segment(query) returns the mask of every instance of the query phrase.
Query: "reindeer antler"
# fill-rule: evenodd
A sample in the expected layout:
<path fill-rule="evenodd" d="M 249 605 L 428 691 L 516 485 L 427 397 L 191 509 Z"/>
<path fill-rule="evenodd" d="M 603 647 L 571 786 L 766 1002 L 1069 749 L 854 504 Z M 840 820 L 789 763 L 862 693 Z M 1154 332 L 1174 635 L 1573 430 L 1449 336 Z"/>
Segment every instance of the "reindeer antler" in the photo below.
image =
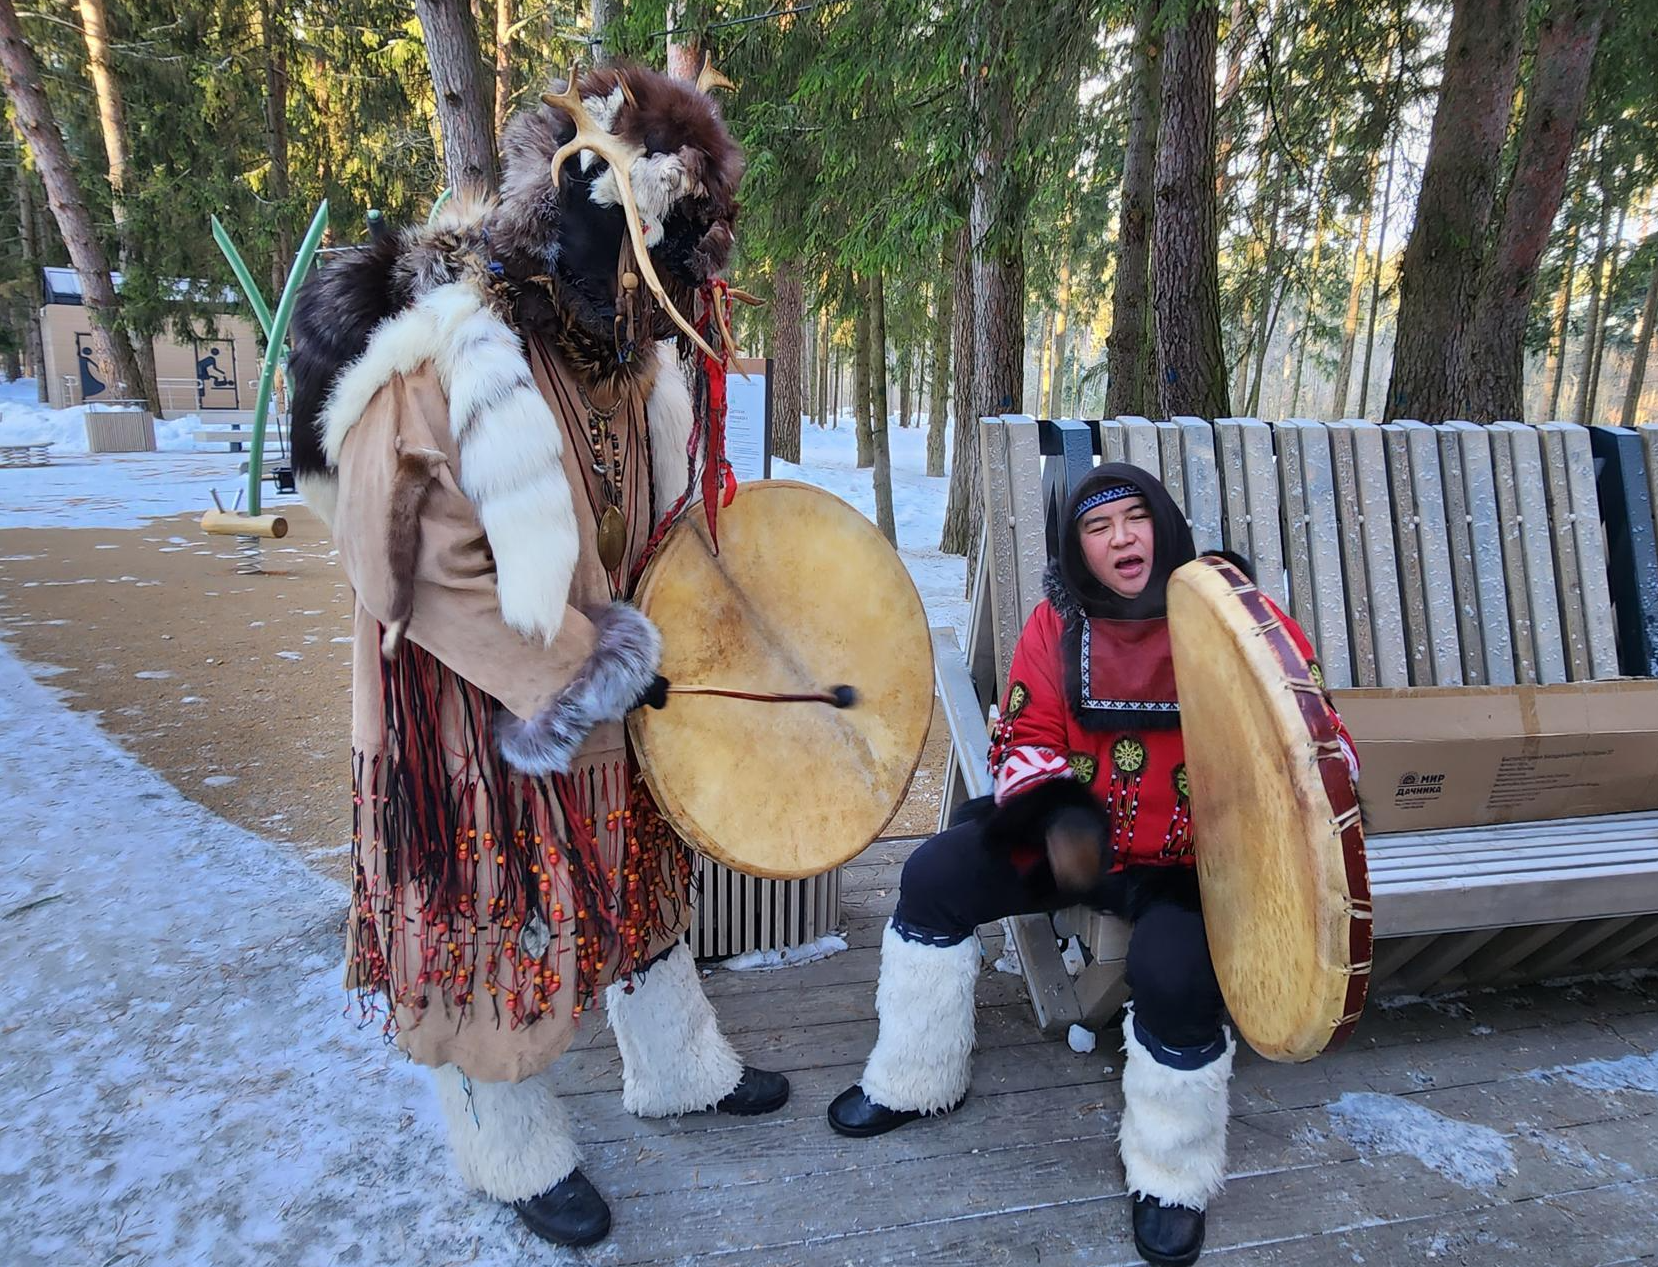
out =
<path fill-rule="evenodd" d="M 737 86 L 713 66 L 711 53 L 705 52 L 705 59 L 696 84 L 697 91 L 706 93 L 715 87 L 735 91 Z"/>
<path fill-rule="evenodd" d="M 636 156 L 621 139 L 599 127 L 585 109 L 578 87 L 578 68 L 574 65 L 563 93 L 544 93 L 542 101 L 566 112 L 575 124 L 577 134 L 554 154 L 550 167 L 551 178 L 556 187 L 564 162 L 584 148 L 605 160 L 614 174 L 638 268 L 648 288 L 676 325 L 709 357 L 723 363 L 723 358 L 711 348 L 669 299 L 651 260 L 630 178 L 631 166 Z"/>

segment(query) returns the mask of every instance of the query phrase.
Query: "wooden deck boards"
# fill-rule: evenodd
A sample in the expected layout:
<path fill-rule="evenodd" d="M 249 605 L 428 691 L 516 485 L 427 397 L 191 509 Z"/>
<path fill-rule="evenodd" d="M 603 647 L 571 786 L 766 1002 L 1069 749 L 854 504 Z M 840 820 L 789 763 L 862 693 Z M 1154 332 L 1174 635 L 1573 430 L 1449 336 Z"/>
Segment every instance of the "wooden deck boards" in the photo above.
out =
<path fill-rule="evenodd" d="M 979 986 L 973 1094 L 957 1114 L 868 1141 L 838 1138 L 822 1119 L 829 1098 L 856 1079 L 875 1036 L 874 999 L 881 931 L 910 841 L 880 842 L 847 871 L 842 888 L 848 952 L 776 973 L 714 971 L 705 983 L 728 1035 L 747 1059 L 789 1072 L 795 1094 L 783 1112 L 753 1121 L 708 1115 L 644 1122 L 622 1111 L 614 1038 L 598 1023 L 557 1069 L 595 1180 L 613 1203 L 613 1237 L 580 1258 L 596 1264 L 703 1263 L 748 1267 L 833 1264 L 1136 1264 L 1114 1137 L 1121 1109 L 1119 1040 L 1108 1031 L 1086 1056 L 1038 1036 L 1020 978 L 990 970 L 1000 941 L 993 935 Z M 1372 1006 L 1349 1047 L 1303 1066 L 1276 1065 L 1241 1051 L 1233 1084 L 1229 1187 L 1213 1207 L 1205 1262 L 1304 1267 L 1320 1264 L 1600 1264 L 1658 1262 L 1658 1093 L 1592 1089 L 1548 1071 L 1589 1061 L 1648 1056 L 1658 1047 L 1658 977 L 1625 976 Z M 1486 1190 L 1438 1173 L 1413 1156 L 1357 1148 L 1338 1132 L 1326 1106 L 1347 1093 L 1379 1093 L 1500 1134 L 1513 1156 L 1513 1170 Z"/>

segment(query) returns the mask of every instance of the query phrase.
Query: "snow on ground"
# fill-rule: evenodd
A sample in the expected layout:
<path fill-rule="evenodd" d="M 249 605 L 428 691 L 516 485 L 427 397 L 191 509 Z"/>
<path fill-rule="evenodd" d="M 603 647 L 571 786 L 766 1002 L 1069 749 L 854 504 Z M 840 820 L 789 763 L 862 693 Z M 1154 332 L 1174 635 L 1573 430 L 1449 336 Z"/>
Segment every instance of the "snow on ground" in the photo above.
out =
<path fill-rule="evenodd" d="M 85 455 L 88 451 L 84 422 L 86 407 L 80 406 L 64 409 L 54 409 L 38 402 L 36 383 L 32 377 L 0 383 L 0 445 L 51 442 L 53 456 L 69 454 Z M 194 451 L 197 447 L 193 433 L 203 425 L 199 415 L 192 414 L 173 419 L 156 419 L 154 425 L 158 449 L 162 451 Z"/>
<path fill-rule="evenodd" d="M 1516 1169 L 1512 1150 L 1504 1135 L 1488 1127 L 1451 1118 L 1406 1098 L 1374 1093 L 1347 1093 L 1325 1107 L 1335 1131 L 1365 1157 L 1388 1154 L 1413 1156 L 1447 1179 L 1471 1188 L 1489 1191 Z"/>
<path fill-rule="evenodd" d="M 155 423 L 159 453 L 88 455 L 82 407 L 54 410 L 35 402 L 34 380 L 22 379 L 0 385 L 0 445 L 51 441 L 50 461 L 46 466 L 0 468 L 0 527 L 133 527 L 147 519 L 212 508 L 212 491 L 217 490 L 227 510 L 247 484 L 240 470 L 247 454 L 196 449 L 193 433 L 202 421 L 195 415 Z M 261 495 L 266 507 L 291 504 L 296 499 L 278 495 L 268 486 Z"/>
<path fill-rule="evenodd" d="M 381 1040 L 378 1025 L 360 1029 L 341 989 L 340 927 L 346 893 L 276 848 L 190 802 L 102 735 L 91 716 L 68 711 L 0 647 L 0 727 L 9 757 L 0 766 L 0 921 L 12 952 L 0 981 L 0 1122 L 0 1244 L 7 1264 L 185 1265 L 519 1262 L 530 1242 L 506 1209 L 466 1195 L 453 1173 L 427 1078 Z M 575 1262 L 535 1243 L 535 1262 Z"/>
<path fill-rule="evenodd" d="M 926 427 L 899 428 L 895 421 L 887 428 L 892 460 L 894 515 L 900 553 L 918 589 L 931 624 L 955 628 L 959 644 L 965 646 L 969 602 L 965 594 L 966 560 L 962 557 L 942 554 L 938 549 L 948 497 L 948 464 L 946 477 L 926 476 Z M 856 469 L 856 436 L 851 420 L 843 420 L 839 428 L 829 429 L 802 422 L 802 465 L 773 460 L 773 478 L 796 479 L 816 485 L 838 495 L 874 522 L 876 516 L 872 471 Z M 947 464 L 951 445 L 946 439 Z"/>
<path fill-rule="evenodd" d="M 825 959 L 849 948 L 846 940 L 838 934 L 826 934 L 808 943 L 776 949 L 751 951 L 729 957 L 721 962 L 721 968 L 732 971 L 768 971 L 796 966 Z"/>

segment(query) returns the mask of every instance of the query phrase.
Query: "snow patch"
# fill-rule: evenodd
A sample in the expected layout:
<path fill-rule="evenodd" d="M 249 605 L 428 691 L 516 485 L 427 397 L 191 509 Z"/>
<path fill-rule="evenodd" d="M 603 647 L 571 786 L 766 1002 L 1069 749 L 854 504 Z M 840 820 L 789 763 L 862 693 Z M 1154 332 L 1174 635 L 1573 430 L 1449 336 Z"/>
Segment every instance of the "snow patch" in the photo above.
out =
<path fill-rule="evenodd" d="M 1515 1169 L 1513 1153 L 1505 1137 L 1491 1128 L 1450 1118 L 1405 1098 L 1373 1093 L 1348 1093 L 1325 1107 L 1335 1131 L 1364 1156 L 1391 1155 L 1412 1156 L 1444 1177 L 1469 1188 L 1490 1190 Z"/>
<path fill-rule="evenodd" d="M 1587 1090 L 1601 1092 L 1636 1091 L 1658 1095 L 1658 1053 L 1643 1055 L 1632 1055 L 1613 1060 L 1596 1060 L 1533 1071 L 1530 1076 L 1545 1082 L 1560 1078 Z"/>
<path fill-rule="evenodd" d="M 1094 1051 L 1096 1044 L 1096 1034 L 1079 1024 L 1072 1023 L 1069 1028 L 1067 1035 L 1068 1044 L 1073 1052 L 1084 1054 Z"/>
<path fill-rule="evenodd" d="M 826 934 L 811 942 L 779 949 L 755 950 L 736 955 L 722 961 L 721 966 L 729 971 L 767 971 L 797 966 L 827 958 L 848 948 L 846 940 L 838 934 Z"/>

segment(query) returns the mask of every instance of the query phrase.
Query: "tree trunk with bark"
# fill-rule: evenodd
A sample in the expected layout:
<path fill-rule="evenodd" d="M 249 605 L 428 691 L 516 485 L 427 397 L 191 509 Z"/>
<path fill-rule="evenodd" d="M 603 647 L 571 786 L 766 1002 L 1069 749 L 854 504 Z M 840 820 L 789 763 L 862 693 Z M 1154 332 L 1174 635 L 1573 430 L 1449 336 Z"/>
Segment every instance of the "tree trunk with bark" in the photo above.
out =
<path fill-rule="evenodd" d="M 512 17 L 513 11 L 512 0 L 495 0 L 496 13 L 494 56 L 495 75 L 494 124 L 497 140 L 505 128 L 510 107 L 511 89 L 511 58 L 513 27 Z"/>
<path fill-rule="evenodd" d="M 930 352 L 931 358 L 926 473 L 933 478 L 945 475 L 945 448 L 947 433 L 950 374 L 950 344 L 954 315 L 953 288 L 955 279 L 957 240 L 955 235 L 945 234 L 942 262 L 935 287 L 935 302 L 931 329 Z"/>
<path fill-rule="evenodd" d="M 1338 419 L 1345 416 L 1352 374 L 1359 316 L 1366 282 L 1369 257 L 1368 241 L 1372 220 L 1373 206 L 1380 182 L 1380 153 L 1372 161 L 1368 195 L 1361 218 L 1358 238 L 1353 255 L 1352 274 L 1347 305 L 1343 321 L 1341 350 L 1335 375 L 1331 417 Z"/>
<path fill-rule="evenodd" d="M 1069 260 L 1061 263 L 1052 341 L 1053 348 L 1048 390 L 1045 407 L 1046 415 L 1050 419 L 1062 417 L 1066 393 L 1066 366 L 1069 349 L 1069 311 L 1071 299 L 1071 272 Z"/>
<path fill-rule="evenodd" d="M 777 265 L 774 302 L 770 312 L 773 347 L 771 354 L 775 379 L 773 394 L 773 447 L 777 458 L 793 463 L 800 463 L 802 396 L 801 369 L 804 295 L 798 260 L 786 259 Z"/>
<path fill-rule="evenodd" d="M 498 188 L 497 156 L 491 98 L 485 87 L 486 77 L 472 12 L 465 0 L 415 0 L 415 7 L 423 32 L 443 141 L 445 164 L 449 182 L 457 194 L 488 195 Z"/>
<path fill-rule="evenodd" d="M 1607 15 L 1608 0 L 1553 0 L 1541 23 L 1533 71 L 1525 95 L 1525 111 L 1518 138 L 1513 177 L 1481 281 L 1465 352 L 1463 398 L 1472 421 L 1520 420 L 1524 415 L 1524 343 L 1539 263 L 1558 214 L 1595 55 Z"/>
<path fill-rule="evenodd" d="M 130 168 L 125 131 L 124 104 L 113 62 L 104 0 L 79 0 L 82 25 L 98 107 L 100 127 L 108 165 L 112 217 L 116 228 L 121 270 L 128 271 L 138 251 L 127 215 L 126 199 L 130 191 Z M 145 399 L 151 411 L 159 416 L 162 408 L 156 374 L 153 341 L 149 335 L 128 325 L 128 332 Z"/>
<path fill-rule="evenodd" d="M 1360 418 L 1368 417 L 1368 397 L 1372 375 L 1372 361 L 1387 237 L 1391 210 L 1391 198 L 1397 154 L 1397 134 L 1389 146 L 1382 204 L 1382 215 L 1374 264 L 1371 270 L 1371 290 L 1368 309 L 1364 358 L 1362 363 L 1358 412 Z"/>
<path fill-rule="evenodd" d="M 1455 0 L 1442 80 L 1415 219 L 1402 266 L 1393 369 L 1383 412 L 1386 419 L 1406 417 L 1437 424 L 1464 413 L 1461 377 L 1480 288 L 1482 248 L 1487 236 L 1518 73 L 1526 0 Z"/>
<path fill-rule="evenodd" d="M 1633 427 L 1640 420 L 1637 416 L 1653 334 L 1654 323 L 1658 316 L 1658 259 L 1655 259 L 1646 294 L 1633 354 L 1620 422 L 1625 427 Z"/>
<path fill-rule="evenodd" d="M 607 66 L 613 62 L 614 56 L 606 40 L 607 33 L 618 12 L 619 0 L 591 0 L 590 15 L 593 41 L 592 50 L 596 66 Z"/>
<path fill-rule="evenodd" d="M 1605 188 L 1603 164 L 1602 204 L 1595 251 L 1591 268 L 1590 298 L 1585 325 L 1574 419 L 1580 425 L 1588 425 L 1592 404 L 1592 379 L 1601 320 L 1602 298 L 1611 222 L 1611 199 Z"/>
<path fill-rule="evenodd" d="M 1152 379 L 1153 353 L 1151 333 L 1149 254 L 1155 190 L 1161 50 L 1154 26 L 1160 0 L 1141 0 L 1137 8 L 1131 68 L 1131 100 L 1129 128 L 1125 146 L 1111 330 L 1107 343 L 1107 389 L 1104 411 L 1107 417 L 1148 414 L 1155 407 Z"/>
<path fill-rule="evenodd" d="M 1579 225 L 1574 221 L 1570 227 L 1564 258 L 1562 285 L 1557 293 L 1551 325 L 1551 354 L 1546 372 L 1549 380 L 1547 408 L 1543 411 L 1549 420 L 1557 420 L 1569 338 L 1569 319 L 1580 234 Z"/>
<path fill-rule="evenodd" d="M 39 240 L 36 230 L 34 200 L 30 172 L 20 158 L 17 168 L 17 211 L 24 270 L 29 282 L 24 301 L 25 354 L 29 368 L 37 383 L 37 401 L 44 404 L 49 402 L 48 384 L 46 379 L 39 311 L 36 297 L 41 266 Z"/>
<path fill-rule="evenodd" d="M 270 163 L 269 198 L 276 210 L 269 274 L 271 284 L 270 301 L 274 304 L 283 291 L 294 252 L 294 245 L 290 206 L 291 180 L 287 123 L 288 75 L 288 34 L 270 0 L 260 0 L 259 8 L 261 39 L 265 76 L 264 125 L 266 153 Z"/>
<path fill-rule="evenodd" d="M 686 0 L 669 0 L 666 11 L 668 30 L 666 52 L 666 72 L 672 77 L 684 80 L 695 81 L 700 71 L 701 54 L 699 46 L 691 31 L 682 29 L 688 17 Z"/>
<path fill-rule="evenodd" d="M 1156 324 L 1156 357 L 1160 410 L 1164 416 L 1189 415 L 1213 419 L 1229 414 L 1225 358 L 1221 342 L 1215 173 L 1215 72 L 1217 13 L 1212 7 L 1195 7 L 1182 25 L 1169 28 L 1165 39 L 1161 80 L 1161 120 L 1156 166 L 1156 194 L 1151 254 Z"/>
<path fill-rule="evenodd" d="M 1587 417 L 1592 421 L 1601 407 L 1600 387 L 1612 314 L 1612 301 L 1618 290 L 1622 266 L 1622 245 L 1627 208 L 1620 206 L 1611 242 L 1606 281 L 1597 334 L 1594 338 L 1594 349 L 1589 382 Z"/>
<path fill-rule="evenodd" d="M 120 322 L 120 312 L 108 262 L 95 231 L 66 147 L 41 84 L 39 66 L 19 24 L 13 0 L 0 0 L 0 66 L 6 92 L 46 189 L 50 207 L 79 281 L 91 329 L 94 356 L 110 376 L 108 387 L 113 397 L 129 398 L 142 383 L 128 338 Z"/>
<path fill-rule="evenodd" d="M 871 430 L 873 473 L 877 526 L 891 544 L 897 545 L 893 499 L 891 463 L 888 429 L 888 384 L 885 372 L 886 331 L 883 274 L 877 270 L 870 279 L 870 337 L 873 366 L 878 367 L 873 378 L 873 419 Z"/>
<path fill-rule="evenodd" d="M 871 433 L 872 392 L 871 387 L 871 341 L 870 337 L 868 292 L 865 283 L 860 279 L 855 284 L 858 308 L 855 318 L 854 378 L 855 422 L 857 449 L 856 465 L 859 470 L 872 466 L 874 460 Z"/>
<path fill-rule="evenodd" d="M 973 387 L 976 378 L 973 361 L 975 324 L 971 232 L 966 226 L 958 234 L 954 252 L 953 303 L 951 330 L 954 390 L 952 394 L 953 437 L 952 458 L 947 505 L 940 545 L 941 552 L 965 556 L 971 552 L 982 525 L 982 491 L 980 478 L 978 417 L 975 411 Z"/>

